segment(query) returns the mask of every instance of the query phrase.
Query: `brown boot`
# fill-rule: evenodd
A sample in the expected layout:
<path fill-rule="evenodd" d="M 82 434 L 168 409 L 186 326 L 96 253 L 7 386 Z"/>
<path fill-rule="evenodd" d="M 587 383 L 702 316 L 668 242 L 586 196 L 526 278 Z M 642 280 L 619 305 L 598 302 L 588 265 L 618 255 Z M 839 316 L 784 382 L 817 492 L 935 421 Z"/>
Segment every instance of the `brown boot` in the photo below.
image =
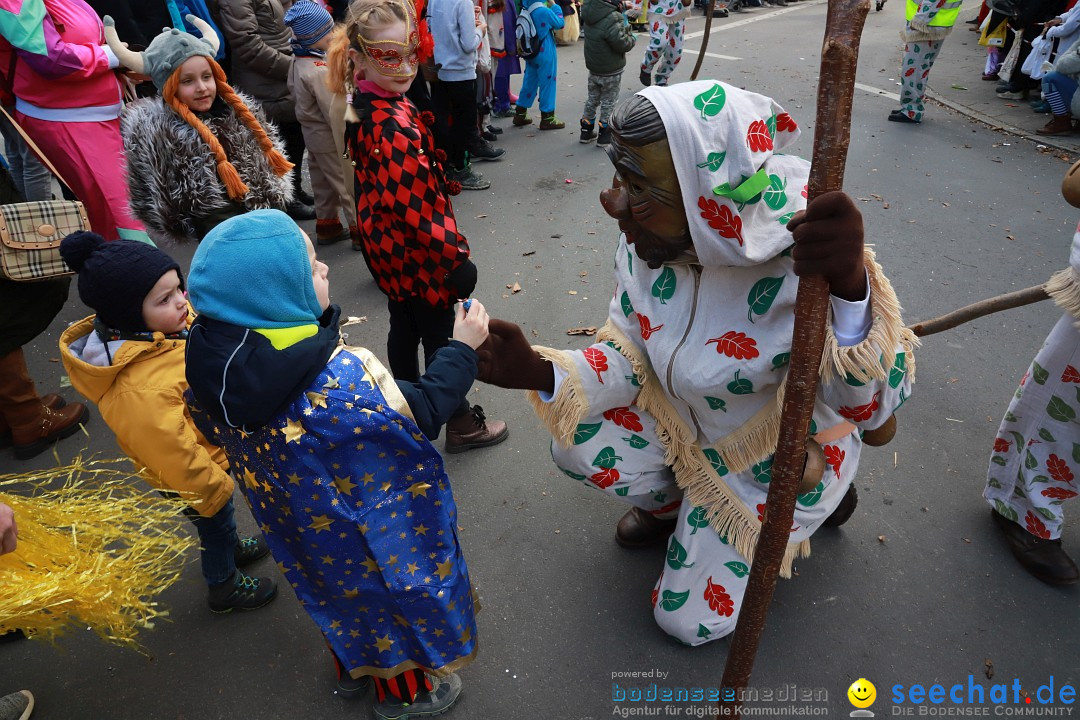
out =
<path fill-rule="evenodd" d="M 470 449 L 487 447 L 502 443 L 508 436 L 508 429 L 504 421 L 487 421 L 481 406 L 475 404 L 470 411 L 452 419 L 446 425 L 445 451 L 452 454 L 463 452 Z"/>
<path fill-rule="evenodd" d="M 621 546 L 627 548 L 642 548 L 666 542 L 668 538 L 675 530 L 677 523 L 677 518 L 664 520 L 658 519 L 650 513 L 637 507 L 632 507 L 618 522 L 616 530 L 616 542 Z"/>
<path fill-rule="evenodd" d="M 78 431 L 80 424 L 85 424 L 89 415 L 87 408 L 79 403 L 66 404 L 58 409 L 48 408 L 37 394 L 27 369 L 21 348 L 0 357 L 0 412 L 11 431 L 16 458 L 25 459 L 33 457 L 49 448 L 54 441 L 67 437 Z"/>
<path fill-rule="evenodd" d="M 1037 134 L 1048 136 L 1067 135 L 1073 133 L 1072 119 L 1069 113 L 1064 115 L 1053 115 L 1051 120 L 1043 127 L 1037 130 Z"/>
<path fill-rule="evenodd" d="M 532 119 L 528 115 L 528 109 L 519 105 L 515 107 L 515 113 L 512 122 L 513 126 L 524 126 L 532 123 Z"/>
<path fill-rule="evenodd" d="M 541 121 L 539 127 L 540 130 L 557 130 L 565 128 L 565 122 L 559 121 L 554 112 L 541 112 Z"/>
<path fill-rule="evenodd" d="M 1031 575 L 1046 583 L 1056 585 L 1074 585 L 1080 578 L 1080 570 L 1062 547 L 1060 539 L 1041 539 L 1028 532 L 1024 527 L 991 509 L 993 519 L 1007 541 L 1014 556 Z"/>
<path fill-rule="evenodd" d="M 11 429 L 3 415 L 0 413 L 0 449 L 10 447 L 12 443 L 12 436 Z M 53 410 L 58 410 L 66 405 L 66 400 L 58 394 L 50 393 L 40 398 L 42 404 L 46 407 Z"/>

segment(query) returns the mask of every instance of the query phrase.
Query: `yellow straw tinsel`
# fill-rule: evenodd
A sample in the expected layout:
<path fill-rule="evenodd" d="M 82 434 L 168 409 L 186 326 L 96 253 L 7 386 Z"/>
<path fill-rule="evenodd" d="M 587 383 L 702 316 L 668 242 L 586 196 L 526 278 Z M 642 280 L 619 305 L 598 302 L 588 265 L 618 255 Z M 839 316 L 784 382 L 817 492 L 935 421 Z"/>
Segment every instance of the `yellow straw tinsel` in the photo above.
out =
<path fill-rule="evenodd" d="M 0 557 L 0 633 L 16 629 L 51 640 L 69 628 L 89 628 L 110 642 L 140 650 L 135 638 L 139 628 L 153 628 L 153 621 L 168 614 L 153 598 L 179 579 L 185 558 L 198 542 L 182 531 L 184 500 L 167 499 L 148 489 L 138 477 L 138 470 L 127 460 L 88 460 L 78 457 L 69 465 L 25 473 L 0 475 L 0 500 L 13 508 L 18 532 L 17 549 Z"/>

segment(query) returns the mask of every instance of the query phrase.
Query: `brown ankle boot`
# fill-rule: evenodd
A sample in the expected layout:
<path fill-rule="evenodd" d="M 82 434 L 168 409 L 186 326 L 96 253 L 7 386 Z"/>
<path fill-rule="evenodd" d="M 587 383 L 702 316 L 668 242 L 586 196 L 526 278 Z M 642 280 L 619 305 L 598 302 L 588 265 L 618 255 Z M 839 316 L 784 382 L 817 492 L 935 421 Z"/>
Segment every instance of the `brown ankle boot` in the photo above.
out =
<path fill-rule="evenodd" d="M 79 403 L 68 404 L 56 409 L 46 406 L 36 392 L 33 381 L 29 375 L 21 348 L 0 357 L 0 412 L 10 429 L 16 457 L 20 459 L 28 459 L 48 449 L 54 441 L 69 436 L 78 431 L 80 424 L 85 424 L 89 414 L 87 408 Z"/>
<path fill-rule="evenodd" d="M 674 531 L 677 524 L 677 518 L 662 520 L 657 518 L 649 512 L 633 506 L 618 522 L 616 530 L 616 542 L 621 546 L 627 548 L 638 548 L 647 547 L 665 542 Z"/>
<path fill-rule="evenodd" d="M 446 425 L 445 451 L 452 454 L 463 452 L 470 449 L 487 447 L 502 443 L 508 436 L 508 429 L 504 421 L 487 421 L 481 406 L 475 404 L 470 411 L 452 419 Z"/>
<path fill-rule="evenodd" d="M 519 105 L 515 107 L 515 114 L 511 123 L 515 126 L 524 126 L 532 123 L 532 119 L 528 115 L 528 109 Z"/>
<path fill-rule="evenodd" d="M 542 112 L 541 115 L 541 121 L 539 127 L 540 130 L 557 130 L 565 128 L 565 123 L 559 120 L 553 111 L 548 113 Z"/>
<path fill-rule="evenodd" d="M 0 413 L 0 450 L 12 446 L 12 436 L 11 429 L 3 415 Z M 66 400 L 58 394 L 51 393 L 40 397 L 42 405 L 53 410 L 58 410 L 66 405 Z"/>
<path fill-rule="evenodd" d="M 1073 133 L 1072 119 L 1070 114 L 1063 115 L 1054 115 L 1050 121 L 1043 127 L 1037 130 L 1035 133 L 1046 136 L 1067 135 Z"/>

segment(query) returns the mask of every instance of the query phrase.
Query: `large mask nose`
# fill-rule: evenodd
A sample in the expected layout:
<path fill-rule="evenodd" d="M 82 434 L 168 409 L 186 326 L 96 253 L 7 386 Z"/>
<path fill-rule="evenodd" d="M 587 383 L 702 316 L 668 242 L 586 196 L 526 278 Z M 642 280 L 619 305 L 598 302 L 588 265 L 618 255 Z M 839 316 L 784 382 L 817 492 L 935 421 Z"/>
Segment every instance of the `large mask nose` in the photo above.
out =
<path fill-rule="evenodd" d="M 621 185 L 616 178 L 613 182 L 613 187 L 601 191 L 600 196 L 600 202 L 606 213 L 611 217 L 617 220 L 624 220 L 630 217 L 628 198 Z"/>

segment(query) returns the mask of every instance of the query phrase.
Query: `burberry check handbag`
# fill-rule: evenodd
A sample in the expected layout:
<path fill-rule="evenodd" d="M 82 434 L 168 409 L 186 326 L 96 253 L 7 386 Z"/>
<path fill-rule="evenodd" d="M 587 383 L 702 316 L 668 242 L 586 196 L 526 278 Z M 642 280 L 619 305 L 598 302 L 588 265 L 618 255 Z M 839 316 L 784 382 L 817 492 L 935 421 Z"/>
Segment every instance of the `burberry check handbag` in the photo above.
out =
<path fill-rule="evenodd" d="M 0 205 L 0 273 L 9 280 L 22 282 L 43 280 L 73 274 L 60 255 L 59 247 L 63 238 L 72 232 L 90 229 L 84 205 L 79 201 L 52 200 Z M 3 113 L 31 148 L 61 182 L 67 184 L 40 150 L 6 111 L 0 107 Z"/>

